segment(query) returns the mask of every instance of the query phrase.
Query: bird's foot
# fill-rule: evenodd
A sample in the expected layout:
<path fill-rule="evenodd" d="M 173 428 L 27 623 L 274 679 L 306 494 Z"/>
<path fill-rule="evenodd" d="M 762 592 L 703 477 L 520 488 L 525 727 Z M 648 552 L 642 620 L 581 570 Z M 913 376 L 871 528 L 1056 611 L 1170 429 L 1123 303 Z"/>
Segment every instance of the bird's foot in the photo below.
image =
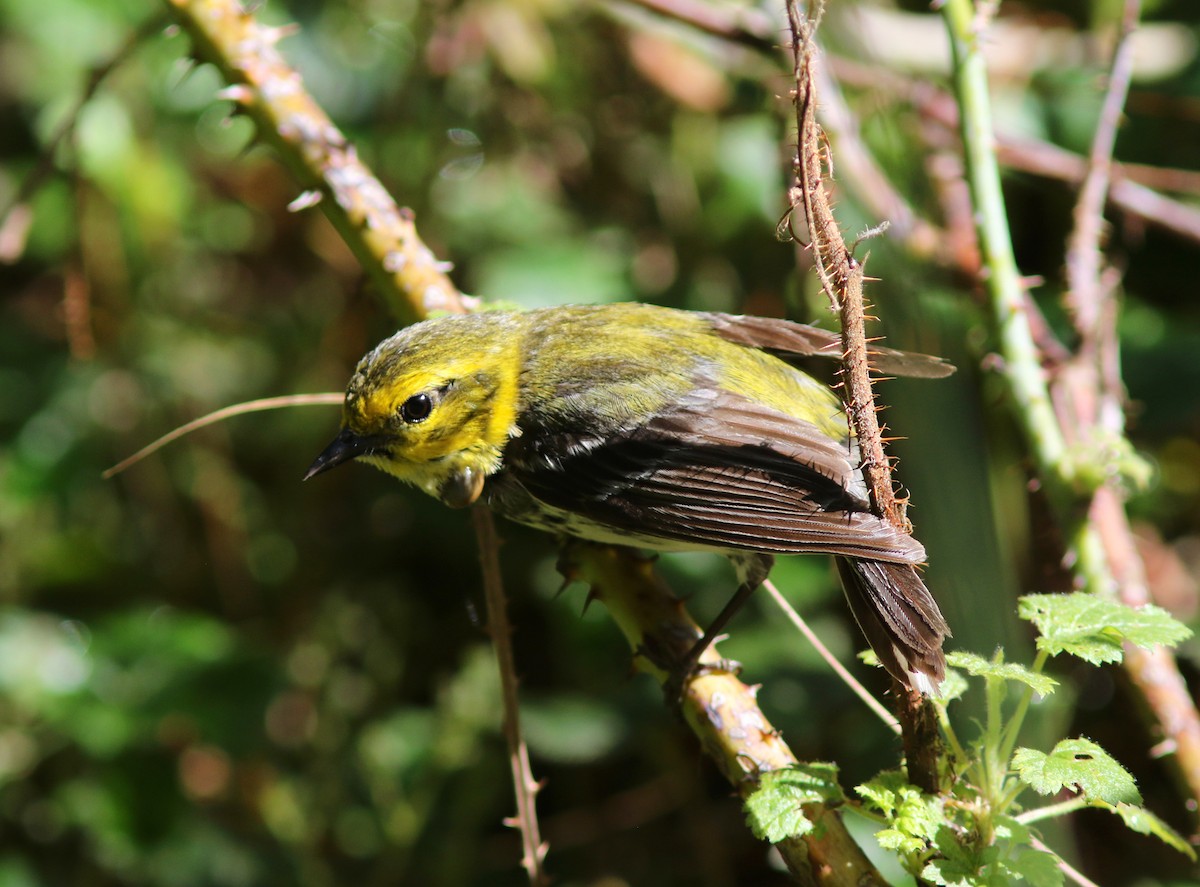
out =
<path fill-rule="evenodd" d="M 685 689 L 691 680 L 709 675 L 718 674 L 727 674 L 735 676 L 741 673 L 742 664 L 732 659 L 721 658 L 701 663 L 700 658 L 708 647 L 710 642 L 702 638 L 689 652 L 686 657 L 673 666 L 663 684 L 664 695 L 668 705 L 677 711 L 681 709 Z"/>

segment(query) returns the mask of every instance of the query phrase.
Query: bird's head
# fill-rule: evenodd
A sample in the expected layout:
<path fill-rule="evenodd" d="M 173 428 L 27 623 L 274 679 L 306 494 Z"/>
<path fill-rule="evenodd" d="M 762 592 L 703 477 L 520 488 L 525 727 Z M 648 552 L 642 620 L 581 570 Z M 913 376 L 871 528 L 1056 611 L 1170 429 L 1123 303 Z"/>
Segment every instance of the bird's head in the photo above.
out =
<path fill-rule="evenodd" d="M 493 313 L 441 318 L 412 326 L 384 341 L 360 361 L 346 390 L 341 432 L 310 466 L 305 480 L 355 458 L 421 488 L 453 508 L 474 503 L 482 491 L 484 479 L 500 468 L 503 446 L 515 430 L 520 362 L 518 331 L 507 315 Z"/>

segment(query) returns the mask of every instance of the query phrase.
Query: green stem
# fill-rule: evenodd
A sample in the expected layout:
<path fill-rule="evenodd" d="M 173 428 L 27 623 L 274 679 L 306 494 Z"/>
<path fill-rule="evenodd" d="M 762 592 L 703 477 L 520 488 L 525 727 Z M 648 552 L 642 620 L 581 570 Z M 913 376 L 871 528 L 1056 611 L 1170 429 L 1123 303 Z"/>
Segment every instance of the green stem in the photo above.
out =
<path fill-rule="evenodd" d="M 1016 777 L 1010 777 L 1005 784 L 1005 788 L 998 800 L 993 803 L 991 808 L 999 816 L 1007 813 L 1020 795 L 1024 793 L 1029 786 Z"/>
<path fill-rule="evenodd" d="M 1018 406 L 1017 415 L 1040 463 L 1040 476 L 1059 481 L 1047 487 L 1071 487 L 1074 471 L 1061 430 L 1054 413 L 1037 348 L 1025 317 L 1027 295 L 1015 261 L 995 149 L 986 66 L 975 29 L 975 8 L 972 0 L 944 0 L 942 10 L 952 49 L 954 85 L 960 108 L 960 126 L 964 149 L 967 178 L 975 210 L 976 229 L 985 268 L 985 278 L 1005 366 L 1005 375 Z"/>
<path fill-rule="evenodd" d="M 1001 754 L 1000 759 L 1006 767 L 1015 747 L 1022 726 L 1034 693 L 1033 687 L 1025 686 L 1017 707 L 1005 730 L 1000 746 Z M 1049 658 L 1049 654 L 1043 650 L 1039 650 L 1031 667 L 1034 672 L 1040 674 Z"/>
<path fill-rule="evenodd" d="M 1062 816 L 1089 805 L 1086 798 L 1082 796 L 1077 796 L 1064 801 L 1027 811 L 1015 817 L 1017 821 L 1025 825 L 1045 819 Z"/>
<path fill-rule="evenodd" d="M 994 800 L 1000 796 L 1007 771 L 1007 759 L 1000 755 L 1004 729 L 1002 705 L 1003 695 L 1006 689 L 1006 681 L 989 675 L 985 680 L 986 711 L 985 720 L 985 740 L 980 758 L 984 769 L 984 780 L 980 783 L 988 798 Z"/>
<path fill-rule="evenodd" d="M 937 705 L 938 719 L 944 735 L 950 746 L 951 752 L 957 764 L 967 763 L 967 770 L 971 759 L 962 745 L 951 723 L 945 703 Z M 955 774 L 958 772 L 956 767 Z"/>

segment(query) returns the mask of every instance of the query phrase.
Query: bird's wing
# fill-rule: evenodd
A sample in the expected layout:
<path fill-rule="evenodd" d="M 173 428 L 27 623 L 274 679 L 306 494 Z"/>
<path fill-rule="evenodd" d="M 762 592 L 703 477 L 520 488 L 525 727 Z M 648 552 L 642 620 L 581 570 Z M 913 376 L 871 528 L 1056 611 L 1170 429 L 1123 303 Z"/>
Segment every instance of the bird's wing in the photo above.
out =
<path fill-rule="evenodd" d="M 842 355 L 842 341 L 838 333 L 790 321 L 752 316 L 740 316 L 708 312 L 707 316 L 716 335 L 731 342 L 764 350 L 786 361 L 791 361 L 799 357 L 819 357 L 840 359 Z M 938 357 L 871 345 L 868 349 L 872 368 L 878 372 L 889 375 L 922 378 L 943 378 L 955 372 L 955 366 Z"/>
<path fill-rule="evenodd" d="M 830 438 L 808 422 L 791 417 L 721 388 L 701 388 L 678 406 L 632 429 L 604 439 L 566 432 L 515 437 L 505 451 L 506 473 L 535 499 L 621 533 L 689 545 L 781 553 L 823 552 L 902 563 L 921 563 L 925 553 L 919 542 L 870 513 L 849 445 Z"/>

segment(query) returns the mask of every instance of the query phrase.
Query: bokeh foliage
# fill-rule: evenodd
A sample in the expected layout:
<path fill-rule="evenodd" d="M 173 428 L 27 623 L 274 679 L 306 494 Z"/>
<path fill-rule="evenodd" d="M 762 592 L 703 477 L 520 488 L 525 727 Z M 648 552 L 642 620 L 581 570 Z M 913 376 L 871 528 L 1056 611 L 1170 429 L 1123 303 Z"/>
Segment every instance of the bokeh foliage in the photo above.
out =
<path fill-rule="evenodd" d="M 362 467 L 300 485 L 299 475 L 337 427 L 333 408 L 254 415 L 199 433 L 109 482 L 99 472 L 158 434 L 211 409 L 262 395 L 340 389 L 357 357 L 392 329 L 348 251 L 317 211 L 287 212 L 296 188 L 244 119 L 214 97 L 221 84 L 212 69 L 188 64 L 186 38 L 157 26 L 102 83 L 52 157 L 54 168 L 32 198 L 29 237 L 0 276 L 0 885 L 521 884 L 515 837 L 499 823 L 512 809 L 493 664 L 479 621 L 478 573 L 468 521 Z M 264 7 L 263 18 L 301 25 L 283 47 L 313 92 L 401 201 L 465 291 L 522 305 L 637 299 L 685 307 L 824 318 L 813 280 L 795 276 L 796 248 L 775 241 L 786 173 L 786 76 L 765 59 L 621 7 L 536 0 L 294 2 Z M 550 540 L 506 526 L 505 559 L 534 770 L 549 780 L 540 802 L 553 870 L 567 883 L 697 884 L 786 883 L 648 681 L 629 678 L 629 653 L 599 606 L 584 613 L 578 588 L 560 596 Z M 871 242 L 874 298 L 895 345 L 946 354 L 962 368 L 951 382 L 884 385 L 918 533 L 931 553 L 930 579 L 964 650 L 1028 644 L 1014 617 L 1018 594 L 1059 588 L 1044 516 L 1028 494 L 1018 443 L 981 361 L 989 345 L 968 283 L 883 239 Z M 1200 312 L 1193 297 L 1196 246 L 1121 217 L 1111 243 L 1128 276 L 1122 338 L 1135 442 L 1159 467 L 1156 487 L 1136 500 L 1161 603 L 1194 620 L 1200 489 Z M 38 168 L 90 75 L 164 10 L 150 0 L 1 0 L 0 5 L 0 207 Z M 837 760 L 849 785 L 895 764 L 895 744 L 777 616 L 752 607 L 723 648 L 764 685 L 761 700 L 802 758 Z M 1117 156 L 1142 163 L 1200 169 L 1200 11 L 1183 0 L 1147 4 L 1147 17 L 1184 42 L 1176 67 L 1136 85 Z M 1081 151 L 1090 139 L 1102 53 L 1039 55 L 1024 74 L 997 77 L 1002 126 Z M 1098 738 L 1137 773 L 1147 805 L 1185 831 L 1190 825 L 1168 764 L 1150 759 L 1114 673 L 1088 670 L 1045 720 Z M 921 212 L 941 214 L 928 174 L 928 122 L 884 92 L 850 91 L 868 144 Z M 1054 305 L 1072 197 L 1067 187 L 1015 173 L 1008 184 L 1022 270 L 1046 277 L 1038 297 Z M 1187 876 L 1166 850 L 1082 814 L 1077 837 L 1082 866 L 1108 883 L 1164 883 Z M 815 557 L 781 562 L 775 578 L 844 659 L 861 646 L 827 564 Z M 662 567 L 700 615 L 714 615 L 733 583 L 719 557 L 664 557 Z M 1059 1 L 1012 18 L 1070 39 L 1113 20 L 1119 4 Z M 853 20 L 835 18 L 827 29 L 832 54 L 863 55 Z M 847 193 L 838 207 L 847 230 L 878 222 Z"/>

